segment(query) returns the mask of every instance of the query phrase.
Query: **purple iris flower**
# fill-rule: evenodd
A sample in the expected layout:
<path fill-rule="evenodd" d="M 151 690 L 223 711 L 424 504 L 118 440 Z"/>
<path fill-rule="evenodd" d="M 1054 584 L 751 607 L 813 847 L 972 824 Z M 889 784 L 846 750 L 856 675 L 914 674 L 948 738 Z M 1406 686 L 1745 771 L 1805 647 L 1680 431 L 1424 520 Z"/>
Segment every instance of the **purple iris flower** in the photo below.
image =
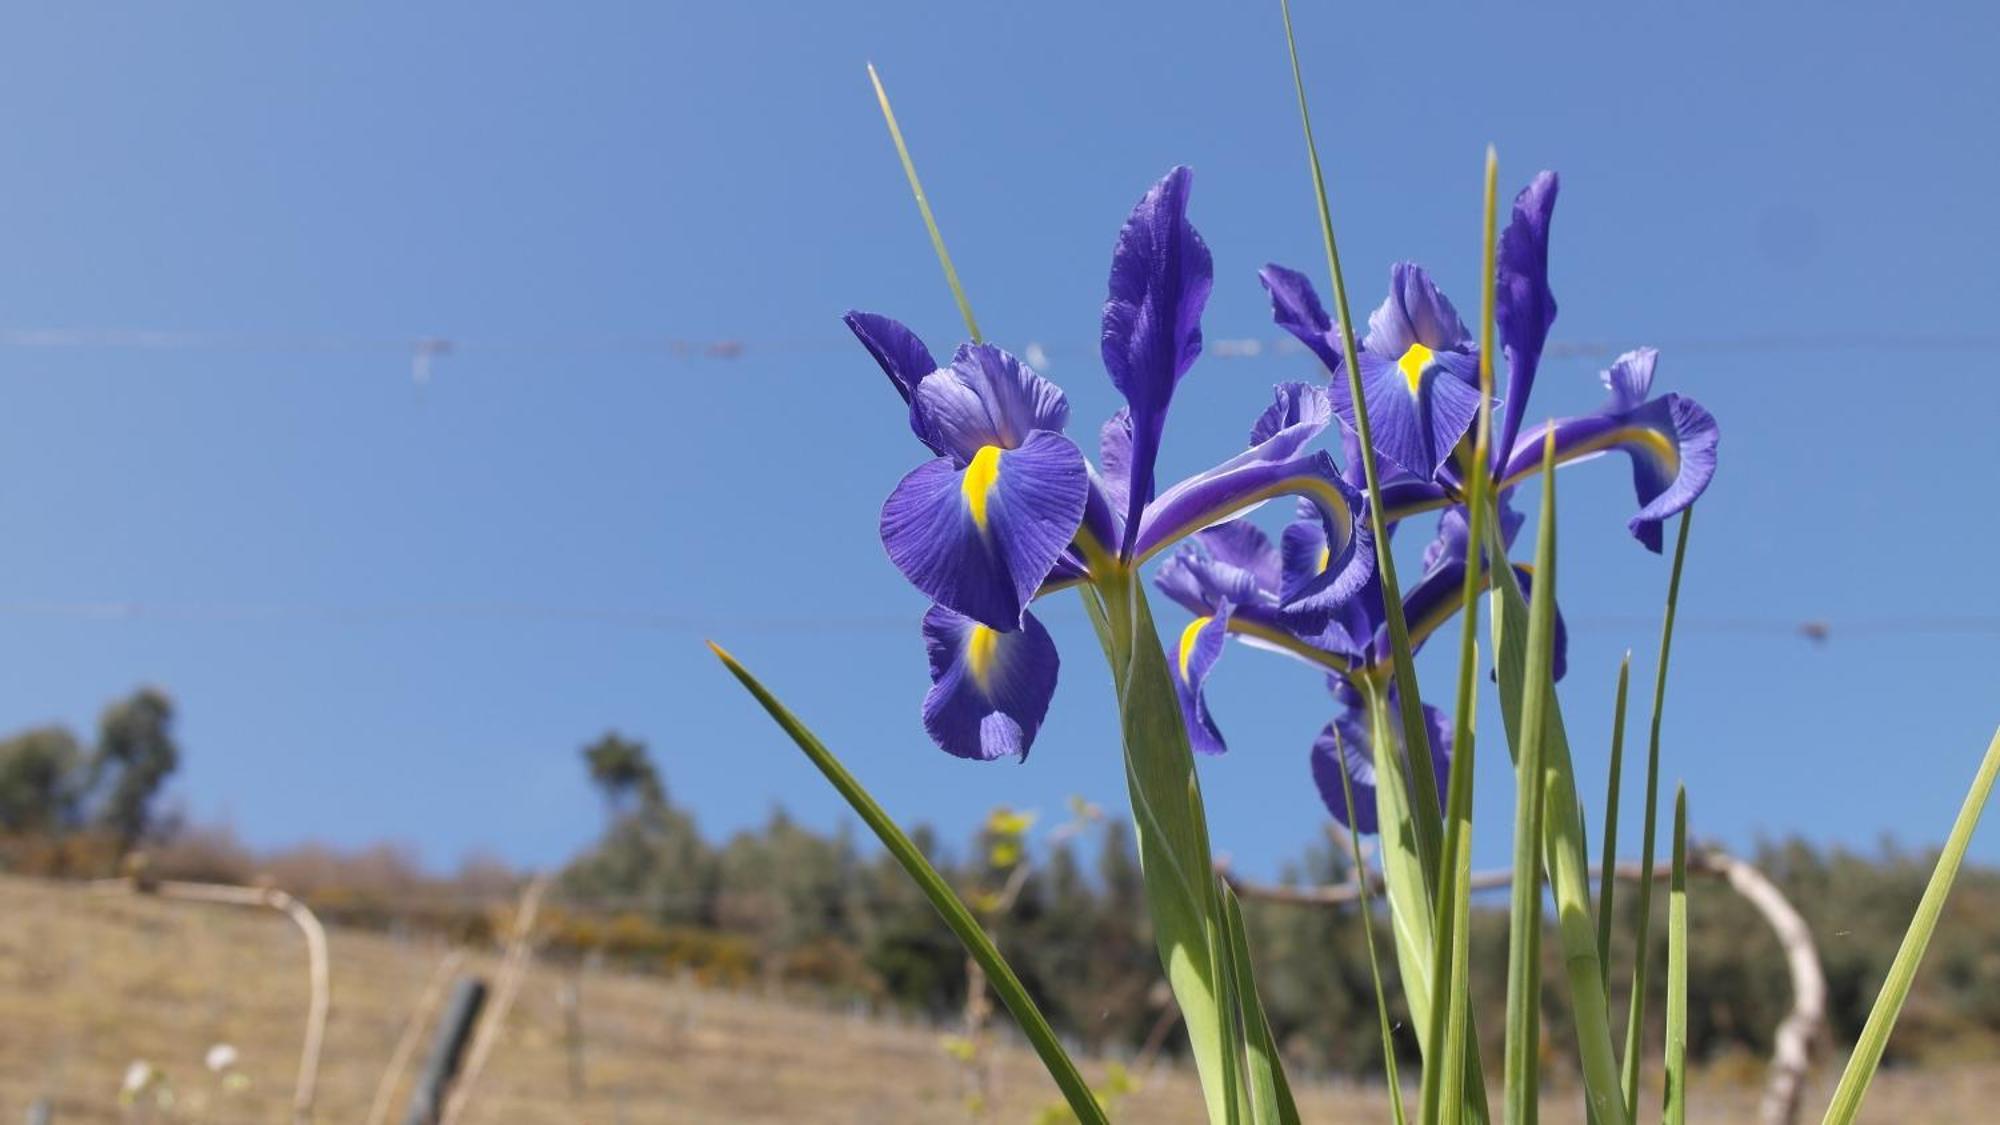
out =
<path fill-rule="evenodd" d="M 1191 173 L 1177 167 L 1148 191 L 1127 220 L 1115 246 L 1101 333 L 1105 367 L 1128 403 L 1100 431 L 1100 465 L 1094 467 L 1065 433 L 1069 408 L 1062 391 L 998 346 L 967 344 L 942 368 L 914 332 L 885 316 L 851 311 L 845 321 L 908 405 L 911 429 L 935 458 L 904 477 L 883 508 L 880 533 L 893 563 L 936 604 L 923 623 L 933 684 L 922 711 L 928 733 L 948 752 L 967 758 L 1025 757 L 1058 678 L 1056 648 L 1027 608 L 1034 597 L 1073 585 L 1120 576 L 1189 536 L 1283 495 L 1304 498 L 1327 546 L 1324 566 L 1283 590 L 1285 601 L 1346 598 L 1362 588 L 1373 568 L 1373 553 L 1357 533 L 1360 496 L 1327 453 L 1306 448 L 1334 419 L 1325 390 L 1303 384 L 1283 385 L 1251 429 L 1248 448 L 1212 468 L 1166 488 L 1155 488 L 1155 464 L 1172 392 L 1201 350 L 1200 316 L 1212 285 L 1212 256 L 1186 216 Z"/>
<path fill-rule="evenodd" d="M 1335 697 L 1343 703 L 1342 713 L 1324 728 L 1313 744 L 1310 755 L 1312 774 L 1323 801 L 1335 820 L 1365 836 L 1377 833 L 1375 752 L 1366 713 L 1356 692 L 1338 679 L 1331 684 Z M 1447 715 L 1426 704 L 1422 708 L 1428 735 L 1441 808 L 1445 802 L 1452 747 L 1452 727 Z M 1355 807 L 1348 809 L 1347 790 L 1351 789 Z M 1347 784 L 1343 786 L 1341 772 L 1347 773 Z"/>
<path fill-rule="evenodd" d="M 1479 406 L 1478 347 L 1455 310 L 1421 267 L 1406 262 L 1392 267 L 1389 297 L 1369 317 L 1367 334 L 1359 342 L 1362 391 L 1377 452 L 1407 473 L 1423 481 L 1434 478 L 1477 417 Z M 1333 376 L 1329 390 L 1342 421 L 1353 428 L 1355 414 L 1341 354 L 1339 330 L 1328 318 L 1304 275 L 1270 264 L 1259 274 L 1272 299 L 1276 321 L 1318 354 Z"/>
<path fill-rule="evenodd" d="M 1451 457 L 1474 421 L 1478 405 L 1476 352 L 1451 306 L 1416 266 L 1399 265 L 1392 272 L 1391 296 L 1371 317 L 1368 336 L 1360 345 L 1364 397 L 1376 446 L 1384 460 L 1382 486 L 1386 523 L 1460 502 L 1461 468 Z M 1557 463 L 1581 460 L 1617 448 L 1632 455 L 1640 509 L 1628 526 L 1655 553 L 1662 549 L 1661 521 L 1693 503 L 1714 475 L 1718 428 L 1712 415 L 1691 399 L 1671 394 L 1649 399 L 1655 353 L 1646 348 L 1621 357 L 1603 377 L 1614 394 L 1596 414 L 1555 421 Z M 1549 236 L 1560 180 L 1545 170 L 1518 194 L 1496 253 L 1496 325 L 1509 370 L 1495 433 L 1492 471 L 1502 490 L 1541 467 L 1543 426 L 1522 434 L 1522 422 L 1557 305 L 1548 281 Z M 1331 395 L 1344 423 L 1353 428 L 1339 333 L 1304 275 L 1272 264 L 1260 273 L 1272 299 L 1275 321 L 1311 349 L 1333 375 Z"/>
<path fill-rule="evenodd" d="M 1317 567 L 1325 547 L 1319 519 L 1303 518 L 1287 527 L 1279 548 L 1256 526 L 1240 519 L 1205 530 L 1180 547 L 1161 568 L 1154 582 L 1163 594 L 1198 616 L 1185 628 L 1170 660 L 1193 747 L 1207 753 L 1221 753 L 1227 746 L 1205 698 L 1205 686 L 1229 637 L 1306 662 L 1346 684 L 1372 679 L 1386 684 L 1391 672 L 1391 648 L 1380 585 L 1372 571 L 1360 589 L 1324 614 L 1302 612 L 1286 605 L 1281 593 L 1290 575 Z M 1436 537 L 1425 547 L 1423 572 L 1402 600 L 1413 650 L 1418 649 L 1462 608 L 1469 531 L 1464 508 L 1453 508 L 1441 517 Z M 1557 680 L 1566 672 L 1566 630 L 1558 613 L 1552 667 Z M 1510 545 L 1523 522 L 1501 497 L 1502 532 Z M 1531 589 L 1532 569 L 1515 563 L 1516 579 Z"/>

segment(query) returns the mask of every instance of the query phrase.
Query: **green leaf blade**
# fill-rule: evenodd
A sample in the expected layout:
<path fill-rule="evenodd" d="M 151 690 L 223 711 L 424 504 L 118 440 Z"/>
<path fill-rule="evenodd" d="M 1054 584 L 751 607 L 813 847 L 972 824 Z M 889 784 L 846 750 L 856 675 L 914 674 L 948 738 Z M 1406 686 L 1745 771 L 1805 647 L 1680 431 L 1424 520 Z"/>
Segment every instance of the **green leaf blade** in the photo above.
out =
<path fill-rule="evenodd" d="M 1688 1011 L 1688 956 L 1686 808 L 1686 791 L 1684 785 L 1677 790 L 1673 833 L 1671 881 L 1669 905 L 1668 952 L 1669 957 L 1666 1034 L 1664 1068 L 1666 1081 L 1664 1118 L 1667 1125 L 1685 1125 L 1687 1104 L 1686 1073 Z"/>
<path fill-rule="evenodd" d="M 1836 1088 L 1825 1122 L 1829 1125 L 1848 1125 L 1855 1119 L 1884 1052 L 1974 833 L 2000 772 L 2000 731 L 1995 731 L 1917 909 Z"/>
<path fill-rule="evenodd" d="M 710 641 L 710 649 L 822 773 L 916 883 L 981 969 L 1036 1051 L 1079 1120 L 1094 1125 L 1109 1121 L 1095 1096 L 1022 983 L 978 921 L 922 853 L 832 752 L 734 657 Z"/>

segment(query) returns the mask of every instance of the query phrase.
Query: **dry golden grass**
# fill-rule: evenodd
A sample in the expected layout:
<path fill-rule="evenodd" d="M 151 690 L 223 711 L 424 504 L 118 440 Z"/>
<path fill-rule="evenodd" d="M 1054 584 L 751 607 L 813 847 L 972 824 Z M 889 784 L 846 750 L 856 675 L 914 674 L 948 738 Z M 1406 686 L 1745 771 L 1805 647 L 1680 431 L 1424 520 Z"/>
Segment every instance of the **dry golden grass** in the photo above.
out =
<path fill-rule="evenodd" d="M 0 877 L 0 1120 L 16 1120 L 36 1098 L 52 1098 L 57 1124 L 128 1121 L 116 1095 L 128 1064 L 142 1058 L 162 1069 L 176 1088 L 174 1111 L 153 1121 L 280 1122 L 287 1120 L 306 996 L 303 950 L 296 930 L 274 912 L 153 900 Z M 468 1125 L 675 1122 L 1026 1122 L 1057 1096 L 1030 1052 L 1010 1047 L 993 1051 L 994 1098 L 984 1118 L 967 1110 L 965 1071 L 945 1052 L 936 1031 L 651 978 L 550 966 L 530 973 L 467 1115 Z M 432 941 L 337 930 L 330 933 L 334 1005 L 322 1067 L 318 1121 L 362 1122 L 391 1051 L 445 949 Z M 2000 1102 L 2000 1067 L 1969 1066 L 1944 1073 L 1884 1076 L 1871 1100 L 1869 1120 L 1889 1122 L 1980 1121 Z M 1189 1073 L 1164 1068 L 1118 1105 L 1118 1120 L 1162 1123 L 1200 1120 L 1200 1095 Z M 1379 1088 L 1306 1084 L 1299 1091 L 1306 1121 L 1383 1121 L 1387 1110 Z M 1755 1107 L 1755 1087 L 1712 1078 L 1695 1091 L 1706 1121 L 1748 1121 Z M 581 982 L 585 1088 L 571 1097 L 560 990 Z M 201 1064 L 206 1050 L 217 1041 L 237 1046 L 248 1089 L 226 1093 Z M 1550 1121 L 1575 1120 L 1574 1099 L 1551 1095 Z M 466 960 L 465 970 L 491 975 L 499 960 L 489 950 Z M 406 1093 L 399 1090 L 391 1120 L 400 1121 Z M 1825 1075 L 1808 1106 L 1823 1106 Z"/>

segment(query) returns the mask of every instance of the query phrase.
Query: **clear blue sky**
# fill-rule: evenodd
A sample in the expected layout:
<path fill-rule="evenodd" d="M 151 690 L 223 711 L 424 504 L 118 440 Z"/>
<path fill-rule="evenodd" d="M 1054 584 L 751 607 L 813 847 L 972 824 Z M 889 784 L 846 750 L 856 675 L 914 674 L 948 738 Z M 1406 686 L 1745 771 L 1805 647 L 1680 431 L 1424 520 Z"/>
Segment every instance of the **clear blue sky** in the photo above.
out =
<path fill-rule="evenodd" d="M 1209 337 L 1274 336 L 1254 270 L 1269 259 L 1323 273 L 1275 4 L 761 5 L 344 5 L 338 14 L 245 3 L 139 9 L 66 5 L 0 22 L 0 454 L 0 727 L 91 722 L 105 700 L 147 681 L 175 694 L 188 758 L 174 791 L 198 819 L 228 819 L 254 842 L 407 840 L 439 864 L 477 847 L 544 865 L 587 843 L 600 824 L 575 748 L 609 726 L 646 739 L 711 834 L 758 822 L 779 803 L 820 826 L 844 819 L 832 793 L 713 663 L 700 637 L 728 643 L 835 746 L 896 815 L 963 833 L 996 802 L 1056 811 L 1070 792 L 1123 803 L 1108 682 L 1074 597 L 1045 609 L 1068 664 L 1048 725 L 1026 766 L 960 763 L 932 749 L 919 726 L 922 603 L 884 559 L 874 531 L 880 500 L 920 454 L 888 385 L 837 323 L 849 305 L 896 313 L 947 350 L 959 328 L 867 89 L 863 61 L 882 66 L 981 321 L 1003 343 L 1042 342 L 1087 434 L 1115 404 L 1093 348 L 1111 240 L 1130 203 L 1171 163 L 1196 167 L 1195 218 L 1216 253 Z M 1564 173 L 1554 252 L 1560 341 L 1662 346 L 1661 383 L 1702 400 L 1722 421 L 1721 473 L 1698 511 L 1667 721 L 1667 774 L 1689 782 L 1694 831 L 1735 844 L 1787 832 L 1860 846 L 1941 839 L 2000 710 L 2000 533 L 1992 512 L 2000 147 L 1990 143 L 1999 16 L 1989 5 L 1815 5 L 1810 18 L 1736 5 L 1645 16 L 1589 6 L 1532 13 L 1301 3 L 1298 17 L 1351 278 L 1371 306 L 1394 259 L 1422 260 L 1472 309 L 1482 148 L 1497 143 L 1508 192 L 1542 166 Z M 1617 655 L 1634 648 L 1638 698 L 1648 695 L 1666 565 L 1627 539 L 1628 472 L 1608 462 L 1566 472 L 1562 601 L 1573 628 L 1566 706 L 1588 793 L 1598 791 Z M 1305 754 L 1330 705 L 1312 674 L 1240 648 L 1218 670 L 1212 698 L 1235 749 L 1204 768 L 1217 849 L 1266 872 L 1323 828 Z M 1182 385 L 1163 466 L 1177 476 L 1235 449 L 1273 382 L 1315 374 L 1301 355 L 1205 360 Z M 1530 417 L 1594 406 L 1597 360 L 1549 362 Z M 1480 861 L 1505 861 L 1508 787 L 1495 752 L 1482 761 Z M 418 386 L 408 342 L 430 335 L 459 342 Z M 734 359 L 675 356 L 666 339 L 744 341 Z M 1822 648 L 1785 632 L 1805 618 L 1832 623 Z M 132 348 L 104 332 L 194 333 Z M 1450 644 L 1424 666 L 1442 698 Z"/>

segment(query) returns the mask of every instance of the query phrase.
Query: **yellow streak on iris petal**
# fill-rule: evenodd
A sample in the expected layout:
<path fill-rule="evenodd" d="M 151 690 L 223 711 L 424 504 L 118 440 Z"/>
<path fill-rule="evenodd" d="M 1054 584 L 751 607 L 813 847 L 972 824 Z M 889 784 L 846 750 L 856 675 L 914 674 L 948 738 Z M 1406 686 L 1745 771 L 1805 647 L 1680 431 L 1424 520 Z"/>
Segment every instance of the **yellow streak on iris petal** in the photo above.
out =
<path fill-rule="evenodd" d="M 1434 352 L 1429 348 L 1419 343 L 1413 343 L 1397 361 L 1397 365 L 1407 381 L 1409 393 L 1414 397 L 1420 394 L 1422 376 L 1434 361 Z"/>
<path fill-rule="evenodd" d="M 1317 562 L 1316 569 L 1317 573 L 1325 573 L 1330 566 L 1331 556 L 1331 548 L 1328 546 L 1323 546 L 1320 550 Z"/>
<path fill-rule="evenodd" d="M 989 690 L 998 655 L 999 633 L 984 624 L 974 624 L 966 643 L 966 666 L 975 684 L 983 692 Z"/>
<path fill-rule="evenodd" d="M 997 483 L 1000 471 L 1001 447 L 986 444 L 980 448 L 967 466 L 962 479 L 962 489 L 969 512 L 976 527 L 983 533 L 988 523 L 988 503 L 991 492 Z"/>
<path fill-rule="evenodd" d="M 1181 635 L 1178 651 L 1178 663 L 1180 675 L 1184 683 L 1190 681 L 1190 660 L 1200 632 L 1213 618 L 1205 616 L 1196 619 L 1188 624 Z"/>
<path fill-rule="evenodd" d="M 1668 477 L 1678 477 L 1680 460 L 1677 442 L 1659 430 L 1643 426 L 1621 426 L 1560 452 L 1556 460 L 1558 464 L 1569 463 L 1590 455 L 1614 448 L 1624 448 L 1644 456 L 1656 463 Z M 1500 484 L 1502 488 L 1511 487 L 1541 471 L 1541 466 L 1538 460 L 1534 465 L 1510 476 Z"/>

